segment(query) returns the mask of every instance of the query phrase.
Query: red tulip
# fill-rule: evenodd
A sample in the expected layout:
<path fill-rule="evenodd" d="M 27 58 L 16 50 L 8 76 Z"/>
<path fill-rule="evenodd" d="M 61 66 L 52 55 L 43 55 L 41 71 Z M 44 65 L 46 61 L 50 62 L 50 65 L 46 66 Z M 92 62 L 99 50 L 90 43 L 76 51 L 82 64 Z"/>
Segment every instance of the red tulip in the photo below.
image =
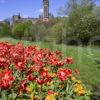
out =
<path fill-rule="evenodd" d="M 73 62 L 73 58 L 69 57 L 65 59 L 65 63 L 70 64 L 74 63 Z"/>
<path fill-rule="evenodd" d="M 57 64 L 58 67 L 60 67 L 64 65 L 65 64 L 61 61 L 60 60 Z"/>
<path fill-rule="evenodd" d="M 0 88 L 3 89 L 9 89 L 11 87 L 14 80 L 14 77 L 10 75 L 12 75 L 12 70 L 3 69 L 5 70 L 1 73 L 0 74 Z"/>
<path fill-rule="evenodd" d="M 20 83 L 20 90 L 22 91 L 26 91 L 27 84 L 25 79 L 23 80 L 21 80 Z"/>
<path fill-rule="evenodd" d="M 36 82 L 40 85 L 44 84 L 43 80 L 41 80 L 38 78 L 36 78 Z"/>
<path fill-rule="evenodd" d="M 33 75 L 28 75 L 27 78 L 30 82 L 31 80 L 31 82 L 35 80 L 35 77 L 31 76 Z"/>
<path fill-rule="evenodd" d="M 52 90 L 48 90 L 48 95 L 54 94 L 54 91 Z"/>
<path fill-rule="evenodd" d="M 70 69 L 65 70 L 67 71 L 67 75 L 71 75 L 72 74 L 72 70 Z"/>
<path fill-rule="evenodd" d="M 58 78 L 62 81 L 65 81 L 67 78 L 67 69 L 62 69 L 62 68 L 58 70 L 57 74 Z"/>
<path fill-rule="evenodd" d="M 40 74 L 41 77 L 43 78 L 48 76 L 48 71 L 41 71 Z"/>
<path fill-rule="evenodd" d="M 77 69 L 75 69 L 75 72 L 78 76 L 79 74 L 79 70 Z"/>

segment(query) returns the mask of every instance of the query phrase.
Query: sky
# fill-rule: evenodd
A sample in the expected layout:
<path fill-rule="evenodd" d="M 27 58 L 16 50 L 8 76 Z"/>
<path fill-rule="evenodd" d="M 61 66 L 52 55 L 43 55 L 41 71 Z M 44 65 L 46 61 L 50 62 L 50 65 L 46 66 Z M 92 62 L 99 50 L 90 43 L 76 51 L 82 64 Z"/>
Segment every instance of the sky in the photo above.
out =
<path fill-rule="evenodd" d="M 38 17 L 38 15 L 43 13 L 43 6 L 42 1 L 44 0 L 0 0 L 0 20 L 4 20 L 3 19 L 12 17 L 12 16 L 20 13 L 22 15 L 20 16 L 27 17 Z M 59 14 L 57 13 L 59 8 L 64 6 L 67 1 L 68 0 L 49 0 L 49 4 L 50 8 L 49 7 L 50 13 L 54 14 L 54 16 L 56 16 Z M 100 6 L 100 0 L 95 0 L 96 5 Z"/>

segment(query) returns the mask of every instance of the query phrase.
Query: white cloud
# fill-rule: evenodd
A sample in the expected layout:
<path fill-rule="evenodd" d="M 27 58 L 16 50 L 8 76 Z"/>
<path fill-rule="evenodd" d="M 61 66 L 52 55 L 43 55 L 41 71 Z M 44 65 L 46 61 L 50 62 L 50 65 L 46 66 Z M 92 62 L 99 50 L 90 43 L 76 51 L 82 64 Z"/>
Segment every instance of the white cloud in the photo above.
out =
<path fill-rule="evenodd" d="M 42 13 L 43 13 L 43 8 L 39 9 L 39 12 Z"/>
<path fill-rule="evenodd" d="M 42 13 L 41 14 L 43 13 L 43 9 L 41 8 L 42 9 L 35 10 L 34 14 L 35 13 L 38 14 Z"/>

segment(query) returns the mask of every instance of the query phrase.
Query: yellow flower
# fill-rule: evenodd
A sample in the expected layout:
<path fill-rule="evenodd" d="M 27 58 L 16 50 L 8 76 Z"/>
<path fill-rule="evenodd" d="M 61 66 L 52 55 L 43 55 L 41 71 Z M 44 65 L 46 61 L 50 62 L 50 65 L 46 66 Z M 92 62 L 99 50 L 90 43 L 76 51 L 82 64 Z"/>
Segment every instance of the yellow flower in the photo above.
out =
<path fill-rule="evenodd" d="M 81 81 L 77 81 L 77 82 L 74 86 L 74 91 L 77 95 L 81 95 L 85 94 L 84 86 L 83 88 L 81 84 L 80 85 Z"/>
<path fill-rule="evenodd" d="M 75 87 L 74 92 L 77 93 L 78 91 L 77 87 L 76 89 Z"/>
<path fill-rule="evenodd" d="M 53 81 L 49 82 L 47 82 L 48 87 L 49 86 L 52 85 Z"/>
<path fill-rule="evenodd" d="M 77 83 L 80 84 L 82 82 L 79 80 L 77 80 Z"/>
<path fill-rule="evenodd" d="M 59 85 L 59 88 L 64 88 L 65 87 L 64 83 L 63 85 Z"/>
<path fill-rule="evenodd" d="M 33 84 L 29 84 L 31 85 L 27 86 L 26 90 L 29 92 L 32 92 L 33 90 Z"/>
<path fill-rule="evenodd" d="M 52 78 L 57 76 L 56 73 L 51 73 L 50 75 Z"/>
<path fill-rule="evenodd" d="M 46 100 L 56 100 L 54 96 L 54 94 L 50 94 L 52 95 L 47 95 L 45 99 Z"/>
<path fill-rule="evenodd" d="M 55 95 L 56 96 L 60 93 L 57 92 L 53 94 Z"/>
<path fill-rule="evenodd" d="M 81 85 L 79 84 L 75 84 L 74 87 L 77 88 Z"/>
<path fill-rule="evenodd" d="M 71 79 L 72 81 L 76 81 L 76 78 L 72 76 Z"/>
<path fill-rule="evenodd" d="M 70 77 L 72 77 L 72 74 L 69 74 L 71 75 L 67 75 Z"/>
<path fill-rule="evenodd" d="M 79 85 L 78 90 L 82 90 L 83 88 L 84 87 L 80 86 Z"/>
<path fill-rule="evenodd" d="M 34 92 L 32 92 L 30 96 L 30 100 L 34 100 Z"/>
<path fill-rule="evenodd" d="M 78 95 L 84 95 L 85 94 L 85 90 L 80 90 L 79 92 L 78 90 Z"/>
<path fill-rule="evenodd" d="M 32 92 L 34 90 L 30 87 L 28 87 L 25 89 L 29 92 Z"/>

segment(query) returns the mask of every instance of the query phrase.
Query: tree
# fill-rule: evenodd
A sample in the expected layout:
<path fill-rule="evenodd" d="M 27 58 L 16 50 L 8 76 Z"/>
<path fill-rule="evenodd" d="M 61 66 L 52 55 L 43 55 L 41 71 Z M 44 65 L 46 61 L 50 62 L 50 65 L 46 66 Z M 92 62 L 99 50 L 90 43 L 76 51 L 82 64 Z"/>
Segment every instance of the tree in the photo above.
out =
<path fill-rule="evenodd" d="M 72 37 L 76 37 L 76 39 L 80 39 L 82 41 L 83 45 L 87 45 L 88 42 L 90 38 L 96 34 L 97 34 L 97 23 L 95 13 L 93 13 L 94 5 L 94 4 L 93 0 L 70 0 L 70 2 L 69 0 L 67 4 L 66 4 L 64 9 L 67 10 L 63 13 L 67 14 L 68 18 L 67 16 L 66 20 L 67 18 L 66 23 L 66 27 L 67 25 L 66 30 L 67 30 L 66 33 L 66 40 L 68 36 L 70 38 Z M 68 8 L 68 10 L 65 9 Z"/>
<path fill-rule="evenodd" d="M 83 7 L 90 6 L 88 7 L 93 7 L 94 5 L 94 0 L 80 0 L 80 5 Z"/>
<path fill-rule="evenodd" d="M 57 43 L 62 43 L 62 38 L 63 40 L 62 33 L 62 23 L 58 23 L 54 25 L 53 25 L 51 29 L 51 35 L 50 33 L 51 41 L 55 41 Z"/>
<path fill-rule="evenodd" d="M 100 6 L 96 6 L 98 7 L 95 7 L 94 12 L 95 13 L 97 18 L 100 18 Z"/>
<path fill-rule="evenodd" d="M 78 4 L 77 5 L 78 0 L 68 0 L 64 7 L 59 8 L 58 14 L 59 13 L 60 14 L 67 15 L 75 9 L 76 9 L 76 8 Z"/>
<path fill-rule="evenodd" d="M 43 25 L 38 25 L 37 27 L 38 31 L 37 29 L 36 40 L 39 41 L 44 41 L 44 38 L 46 34 L 46 27 L 42 24 Z"/>
<path fill-rule="evenodd" d="M 10 35 L 11 31 L 11 29 L 9 25 L 5 23 L 3 24 L 1 24 L 0 27 L 0 34 L 1 38 L 2 36 L 6 36 Z"/>
<path fill-rule="evenodd" d="M 77 26 L 76 34 L 77 38 L 78 38 L 82 41 L 83 45 L 87 45 L 90 39 L 97 34 L 97 31 L 98 27 L 95 15 L 91 14 L 87 15 L 82 18 L 81 19 L 78 25 Z"/>
<path fill-rule="evenodd" d="M 16 23 L 12 29 L 12 35 L 16 37 L 16 36 L 21 39 L 22 36 L 28 36 L 30 33 L 30 29 L 32 24 L 29 20 L 28 22 L 18 23 Z"/>

